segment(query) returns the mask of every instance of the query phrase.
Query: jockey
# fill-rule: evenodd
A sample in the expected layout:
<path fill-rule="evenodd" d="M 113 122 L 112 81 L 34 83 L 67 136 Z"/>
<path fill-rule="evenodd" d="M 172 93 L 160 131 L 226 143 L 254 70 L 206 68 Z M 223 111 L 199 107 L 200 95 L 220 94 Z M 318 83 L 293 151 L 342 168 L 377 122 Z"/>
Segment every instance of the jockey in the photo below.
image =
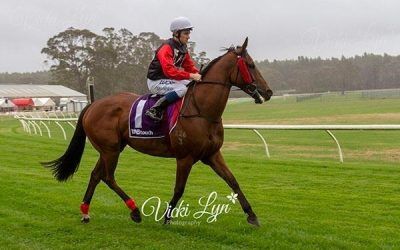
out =
<path fill-rule="evenodd" d="M 193 27 L 189 19 L 180 16 L 172 21 L 170 27 L 173 37 L 169 39 L 156 50 L 155 56 L 148 69 L 147 80 L 148 87 L 152 94 L 163 95 L 145 114 L 154 120 L 158 121 L 162 120 L 163 112 L 166 107 L 180 98 L 184 96 L 187 90 L 187 85 L 193 80 L 200 81 L 201 77 L 190 56 L 187 47 L 188 40 L 190 39 L 190 33 Z"/>

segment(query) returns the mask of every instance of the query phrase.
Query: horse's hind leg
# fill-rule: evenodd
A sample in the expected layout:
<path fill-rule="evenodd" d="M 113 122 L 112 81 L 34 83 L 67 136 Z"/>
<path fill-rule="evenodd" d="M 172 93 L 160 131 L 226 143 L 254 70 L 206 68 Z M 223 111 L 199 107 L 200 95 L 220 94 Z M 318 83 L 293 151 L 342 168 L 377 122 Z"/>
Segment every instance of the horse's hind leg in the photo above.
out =
<path fill-rule="evenodd" d="M 141 220 L 139 209 L 136 206 L 134 200 L 129 197 L 117 184 L 115 180 L 114 175 L 118 160 L 119 152 L 114 153 L 100 153 L 100 157 L 94 169 L 91 174 L 90 180 L 80 208 L 82 213 L 82 222 L 88 223 L 90 219 L 89 214 L 89 206 L 94 193 L 96 187 L 101 180 L 102 180 L 123 199 L 125 203 L 131 210 L 131 218 L 136 222 L 140 222 Z"/>
<path fill-rule="evenodd" d="M 104 162 L 103 162 L 101 157 L 100 157 L 96 165 L 91 174 L 90 180 L 85 194 L 80 208 L 82 213 L 82 218 L 81 222 L 88 223 L 90 219 L 89 214 L 89 206 L 94 193 L 96 187 L 100 181 L 101 177 L 101 173 L 104 168 Z"/>
<path fill-rule="evenodd" d="M 226 164 L 220 151 L 219 151 L 207 159 L 202 160 L 205 164 L 209 165 L 220 177 L 224 179 L 227 184 L 231 187 L 234 192 L 238 195 L 238 199 L 244 212 L 248 214 L 247 220 L 251 225 L 260 226 L 256 215 L 253 211 L 250 205 L 245 196 L 241 190 L 238 183 Z"/>
<path fill-rule="evenodd" d="M 117 193 L 131 211 L 131 216 L 132 220 L 138 223 L 142 221 L 141 220 L 140 212 L 133 199 L 128 196 L 118 185 L 115 180 L 114 175 L 115 171 L 118 161 L 120 151 L 115 151 L 117 152 L 113 152 L 103 153 L 101 157 L 104 161 L 105 165 L 104 170 L 102 177 L 102 179 L 111 189 Z"/>

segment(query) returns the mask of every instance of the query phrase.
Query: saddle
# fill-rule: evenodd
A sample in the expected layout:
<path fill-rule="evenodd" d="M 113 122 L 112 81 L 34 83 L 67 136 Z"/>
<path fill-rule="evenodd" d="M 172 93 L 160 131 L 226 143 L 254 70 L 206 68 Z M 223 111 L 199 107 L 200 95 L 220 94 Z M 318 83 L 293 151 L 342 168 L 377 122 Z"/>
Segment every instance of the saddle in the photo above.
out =
<path fill-rule="evenodd" d="M 183 103 L 183 97 L 174 103 L 169 105 L 164 112 L 163 119 L 159 122 L 153 120 L 149 117 L 145 115 L 146 111 L 152 107 L 162 96 L 149 94 L 147 94 L 140 97 L 132 104 L 129 116 L 129 137 L 134 138 L 146 138 L 150 139 L 155 138 L 161 138 L 167 136 L 172 130 L 175 126 L 178 119 L 179 113 Z"/>

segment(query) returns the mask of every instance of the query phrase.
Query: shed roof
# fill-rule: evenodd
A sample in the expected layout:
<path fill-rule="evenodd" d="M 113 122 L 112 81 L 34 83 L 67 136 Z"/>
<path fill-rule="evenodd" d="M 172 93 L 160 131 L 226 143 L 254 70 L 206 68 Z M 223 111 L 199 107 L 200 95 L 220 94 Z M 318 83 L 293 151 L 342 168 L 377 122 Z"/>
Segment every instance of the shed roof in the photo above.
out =
<path fill-rule="evenodd" d="M 86 95 L 77 91 L 61 85 L 44 85 L 22 84 L 0 84 L 0 97 L 16 98 L 31 97 L 86 97 Z"/>

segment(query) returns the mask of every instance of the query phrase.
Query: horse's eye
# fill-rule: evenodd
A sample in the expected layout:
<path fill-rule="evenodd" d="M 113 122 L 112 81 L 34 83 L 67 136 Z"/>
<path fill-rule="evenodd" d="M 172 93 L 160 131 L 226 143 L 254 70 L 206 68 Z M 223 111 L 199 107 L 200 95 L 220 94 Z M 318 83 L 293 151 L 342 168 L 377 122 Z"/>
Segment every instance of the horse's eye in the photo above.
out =
<path fill-rule="evenodd" d="M 252 69 L 256 68 L 255 67 L 255 65 L 253 64 L 248 64 L 248 67 Z"/>

